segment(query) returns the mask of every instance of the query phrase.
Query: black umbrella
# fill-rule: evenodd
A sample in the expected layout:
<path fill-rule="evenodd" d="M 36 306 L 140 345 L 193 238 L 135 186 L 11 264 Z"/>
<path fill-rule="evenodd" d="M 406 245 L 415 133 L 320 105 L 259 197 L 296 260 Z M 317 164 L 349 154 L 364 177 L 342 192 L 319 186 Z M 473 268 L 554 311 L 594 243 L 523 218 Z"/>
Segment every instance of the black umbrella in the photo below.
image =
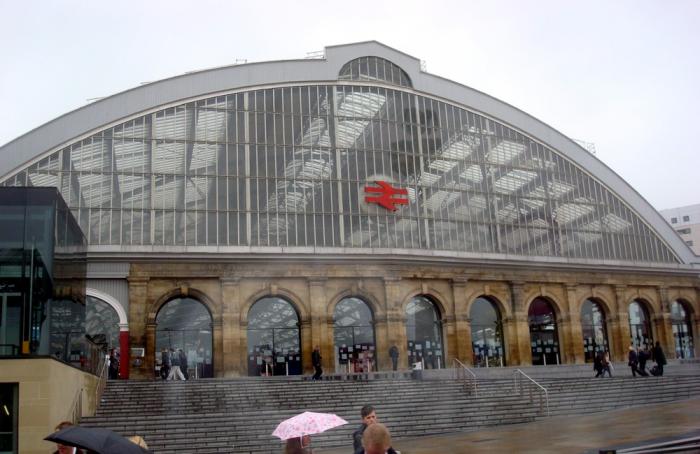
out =
<path fill-rule="evenodd" d="M 144 449 L 122 436 L 110 430 L 102 428 L 91 428 L 79 426 L 69 426 L 44 438 L 44 440 L 50 441 L 64 445 L 85 449 L 101 454 L 140 454 L 149 453 L 149 451 Z"/>

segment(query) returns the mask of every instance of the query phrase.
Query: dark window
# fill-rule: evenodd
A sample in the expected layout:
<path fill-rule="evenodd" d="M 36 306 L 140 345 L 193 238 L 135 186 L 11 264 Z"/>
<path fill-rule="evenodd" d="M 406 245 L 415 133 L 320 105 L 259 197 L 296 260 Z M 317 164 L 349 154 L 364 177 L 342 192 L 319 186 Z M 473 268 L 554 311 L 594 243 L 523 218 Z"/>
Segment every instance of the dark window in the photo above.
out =
<path fill-rule="evenodd" d="M 682 222 L 689 222 L 689 216 L 683 216 L 682 220 L 684 221 Z"/>
<path fill-rule="evenodd" d="M 683 228 L 685 229 L 680 229 L 676 231 L 680 234 L 689 234 L 691 233 L 691 229 L 689 228 Z"/>
<path fill-rule="evenodd" d="M 693 241 L 691 240 L 690 240 L 686 241 L 686 243 L 687 245 L 692 247 L 693 245 Z"/>
<path fill-rule="evenodd" d="M 672 217 L 671 219 L 671 223 L 674 224 L 676 224 L 678 222 L 676 217 Z"/>

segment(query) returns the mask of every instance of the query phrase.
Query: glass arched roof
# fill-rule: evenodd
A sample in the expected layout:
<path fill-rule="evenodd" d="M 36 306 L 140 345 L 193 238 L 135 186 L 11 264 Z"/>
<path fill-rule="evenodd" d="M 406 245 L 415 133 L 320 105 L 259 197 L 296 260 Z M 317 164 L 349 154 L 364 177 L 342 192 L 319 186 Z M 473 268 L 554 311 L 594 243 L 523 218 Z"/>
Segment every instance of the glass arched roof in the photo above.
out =
<path fill-rule="evenodd" d="M 410 78 L 406 72 L 397 65 L 383 58 L 374 56 L 365 56 L 353 60 L 345 64 L 340 71 L 338 78 L 340 80 L 365 81 L 380 81 L 404 87 L 412 87 Z"/>

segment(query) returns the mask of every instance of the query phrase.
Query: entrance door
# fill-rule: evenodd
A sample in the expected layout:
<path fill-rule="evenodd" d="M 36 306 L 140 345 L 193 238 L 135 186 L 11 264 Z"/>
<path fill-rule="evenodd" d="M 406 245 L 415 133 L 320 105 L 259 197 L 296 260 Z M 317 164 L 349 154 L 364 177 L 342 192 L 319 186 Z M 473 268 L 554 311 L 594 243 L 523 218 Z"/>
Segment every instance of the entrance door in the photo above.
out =
<path fill-rule="evenodd" d="M 541 298 L 537 298 L 531 303 L 528 315 L 531 342 L 532 362 L 533 365 L 538 365 L 559 364 L 559 346 L 556 319 L 555 312 L 549 302 Z"/>
<path fill-rule="evenodd" d="M 22 299 L 21 294 L 17 293 L 0 293 L 0 356 L 19 354 L 21 343 L 21 321 Z"/>

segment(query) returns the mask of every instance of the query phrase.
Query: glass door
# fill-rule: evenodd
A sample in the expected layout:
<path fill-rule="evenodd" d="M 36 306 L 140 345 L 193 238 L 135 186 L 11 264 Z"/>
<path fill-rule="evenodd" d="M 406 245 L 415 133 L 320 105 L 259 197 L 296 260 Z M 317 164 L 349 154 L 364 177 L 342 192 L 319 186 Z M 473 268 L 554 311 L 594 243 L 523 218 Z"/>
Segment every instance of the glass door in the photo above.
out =
<path fill-rule="evenodd" d="M 0 293 L 0 356 L 15 355 L 19 354 L 21 346 L 20 338 L 21 334 L 21 321 L 22 299 L 21 294 L 17 293 Z"/>

